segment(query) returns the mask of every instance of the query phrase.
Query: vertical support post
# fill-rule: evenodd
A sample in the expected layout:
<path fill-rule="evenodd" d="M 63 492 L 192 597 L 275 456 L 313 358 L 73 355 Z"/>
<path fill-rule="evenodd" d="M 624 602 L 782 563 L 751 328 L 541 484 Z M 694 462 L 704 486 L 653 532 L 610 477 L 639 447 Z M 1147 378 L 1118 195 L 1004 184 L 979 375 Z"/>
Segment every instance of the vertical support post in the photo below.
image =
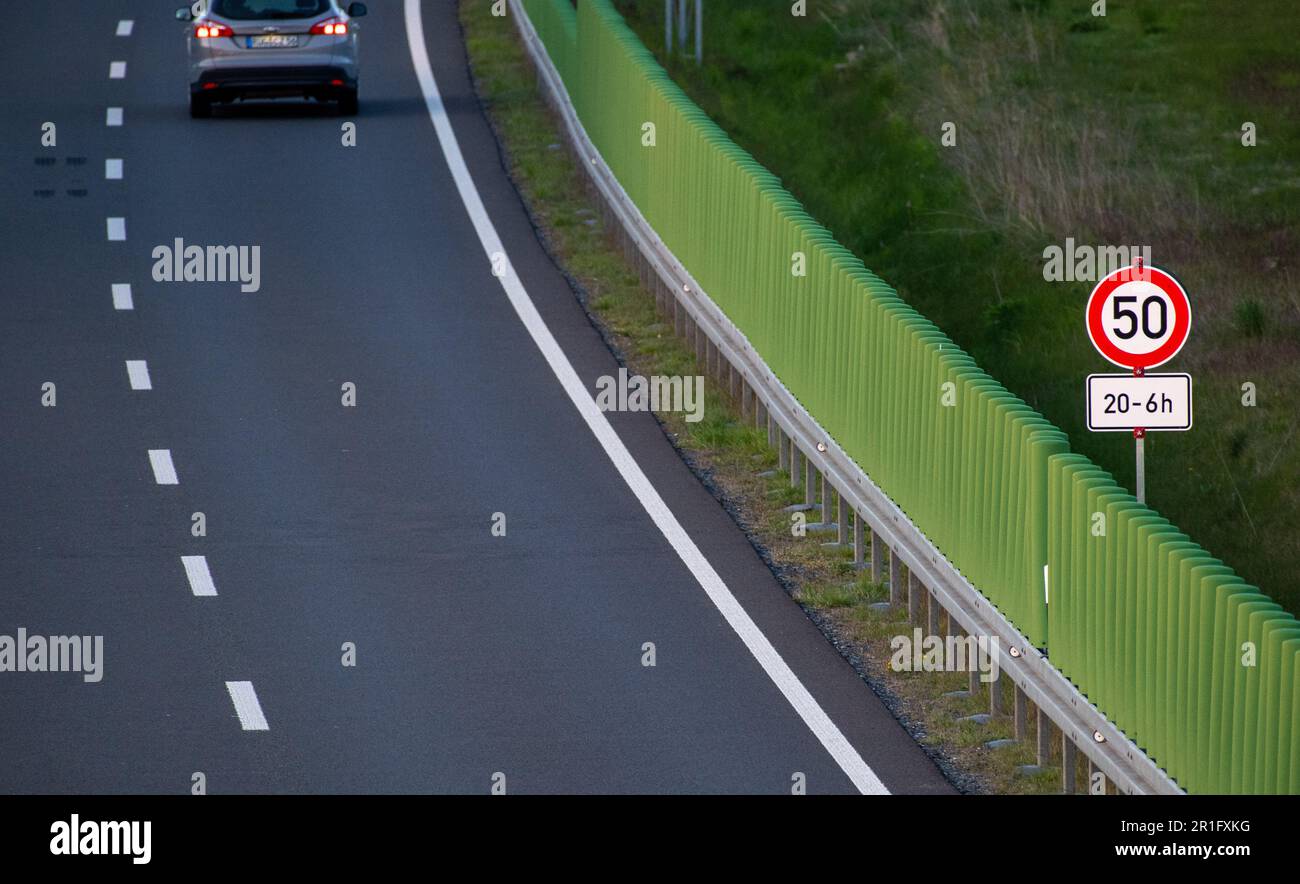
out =
<path fill-rule="evenodd" d="M 664 0 L 665 14 L 665 56 L 671 56 L 673 48 L 673 0 Z"/>
<path fill-rule="evenodd" d="M 800 459 L 801 453 L 793 437 L 787 437 L 790 450 L 789 459 L 790 481 L 791 487 L 798 488 L 802 480 L 801 472 Z"/>
<path fill-rule="evenodd" d="M 1068 735 L 1063 730 L 1062 735 L 1062 790 L 1064 794 L 1076 794 L 1076 778 L 1077 748 Z"/>
<path fill-rule="evenodd" d="M 839 493 L 837 497 L 838 530 L 837 537 L 837 544 L 842 547 L 848 545 L 849 519 L 849 511 L 848 502 L 843 494 Z"/>
<path fill-rule="evenodd" d="M 1014 724 L 1015 740 L 1023 742 L 1027 736 L 1028 721 L 1027 696 L 1020 686 L 1016 685 L 1014 689 Z"/>
<path fill-rule="evenodd" d="M 913 581 L 910 577 L 904 578 L 902 562 L 894 548 L 889 550 L 889 579 L 891 600 L 895 597 L 895 593 L 901 595 L 906 587 L 909 615 L 910 621 L 914 624 L 919 624 L 920 601 L 923 588 L 918 581 Z"/>
<path fill-rule="evenodd" d="M 941 616 L 942 608 L 936 597 L 933 593 L 927 593 L 927 603 L 928 619 L 927 623 L 928 635 L 939 637 L 941 634 Z"/>
<path fill-rule="evenodd" d="M 702 65 L 703 22 L 703 0 L 696 0 L 695 9 L 695 58 L 697 65 Z"/>
<path fill-rule="evenodd" d="M 804 460 L 804 465 L 805 505 L 810 508 L 816 503 L 816 482 L 817 470 L 809 458 L 805 455 Z"/>
<path fill-rule="evenodd" d="M 833 524 L 832 506 L 832 488 L 826 475 L 823 471 L 820 476 L 821 506 L 821 521 L 824 526 L 828 526 Z"/>
<path fill-rule="evenodd" d="M 1042 708 L 1037 708 L 1037 753 L 1036 762 L 1039 767 L 1046 768 L 1050 760 L 1052 723 L 1049 717 Z"/>
<path fill-rule="evenodd" d="M 875 584 L 879 585 L 882 580 L 883 562 L 883 544 L 877 531 L 873 529 L 871 537 L 871 581 Z"/>
<path fill-rule="evenodd" d="M 678 9 L 679 16 L 678 20 L 679 32 L 679 50 L 685 54 L 687 43 L 687 0 L 679 0 Z"/>
<path fill-rule="evenodd" d="M 1138 502 L 1144 504 L 1146 500 L 1145 485 L 1145 463 L 1144 444 L 1145 430 L 1135 428 L 1134 432 L 1136 453 L 1136 483 L 1135 496 Z"/>
<path fill-rule="evenodd" d="M 1104 774 L 1090 757 L 1087 761 L 1087 794 L 1092 795 L 1106 795 L 1106 779 Z"/>
<path fill-rule="evenodd" d="M 770 433 L 774 430 L 777 442 L 778 452 L 778 465 L 780 469 L 789 469 L 793 474 L 793 469 L 790 464 L 790 448 L 787 444 L 785 435 L 779 426 L 772 422 L 768 425 Z"/>
<path fill-rule="evenodd" d="M 990 714 L 992 718 L 999 718 L 1002 714 L 1002 688 L 1003 680 L 1000 672 L 989 682 Z M 994 674 L 990 671 L 990 675 Z"/>
<path fill-rule="evenodd" d="M 853 547 L 853 562 L 856 567 L 860 567 L 864 564 L 865 558 L 865 551 L 864 520 L 860 513 L 854 512 Z"/>
<path fill-rule="evenodd" d="M 920 589 L 920 582 L 909 570 L 907 580 L 907 587 L 902 586 L 902 580 L 896 583 L 891 579 L 889 591 L 890 604 L 892 608 L 900 608 L 905 602 L 909 604 L 910 610 L 910 601 Z"/>

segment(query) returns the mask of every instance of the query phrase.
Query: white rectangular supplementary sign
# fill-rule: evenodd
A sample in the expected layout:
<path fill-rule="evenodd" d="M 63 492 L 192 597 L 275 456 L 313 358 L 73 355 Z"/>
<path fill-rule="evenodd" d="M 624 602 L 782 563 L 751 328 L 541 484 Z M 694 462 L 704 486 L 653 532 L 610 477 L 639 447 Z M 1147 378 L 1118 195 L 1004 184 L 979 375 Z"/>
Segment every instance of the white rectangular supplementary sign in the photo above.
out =
<path fill-rule="evenodd" d="M 1137 376 L 1124 374 L 1096 374 L 1088 376 L 1086 386 L 1088 428 L 1093 431 L 1130 431 L 1137 428 L 1153 431 L 1186 431 L 1192 427 L 1192 379 L 1188 373 Z"/>

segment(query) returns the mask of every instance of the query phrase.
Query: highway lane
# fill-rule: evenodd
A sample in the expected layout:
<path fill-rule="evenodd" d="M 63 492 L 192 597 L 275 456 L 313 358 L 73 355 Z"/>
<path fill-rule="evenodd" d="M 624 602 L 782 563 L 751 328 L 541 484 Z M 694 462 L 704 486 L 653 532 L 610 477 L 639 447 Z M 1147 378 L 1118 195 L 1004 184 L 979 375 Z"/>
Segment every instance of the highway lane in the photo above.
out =
<path fill-rule="evenodd" d="M 0 673 L 0 791 L 186 792 L 200 770 L 212 792 L 486 792 L 501 771 L 511 792 L 787 792 L 797 770 L 813 792 L 852 792 L 853 785 L 706 596 L 586 427 L 503 294 L 455 189 L 413 69 L 399 3 L 374 3 L 363 29 L 362 105 L 355 148 L 342 145 L 342 120 L 316 107 L 260 107 L 188 119 L 181 34 L 169 3 L 51 1 L 16 23 L 0 68 L 24 89 L 6 102 L 12 126 L 0 134 L 6 203 L 20 221 L 0 246 L 10 281 L 0 322 L 0 593 L 0 633 L 103 634 L 106 675 L 97 685 L 68 674 Z M 686 530 L 823 709 L 891 791 L 948 792 L 944 779 L 783 592 L 730 519 L 687 470 L 650 416 L 619 413 L 610 422 Z M 428 55 L 471 174 L 521 281 L 587 388 L 618 367 L 535 238 L 472 93 L 452 2 L 423 3 Z M 260 246 L 261 291 L 242 294 L 234 283 L 154 283 L 152 249 L 180 237 L 190 244 Z M 269 729 L 242 730 L 226 682 L 251 681 Z M 204 555 L 217 595 L 195 596 L 180 557 Z M 157 485 L 147 451 L 170 450 L 179 484 Z M 152 390 L 131 390 L 125 360 L 147 360 Z M 113 309 L 112 284 L 131 284 L 133 310 Z M 126 242 L 106 241 L 108 217 L 125 218 Z M 41 148 L 40 124 L 58 122 L 58 146 Z M 102 180 L 103 161 L 122 158 L 123 180 Z M 57 383 L 58 406 L 40 407 L 43 382 Z M 656 643 L 657 666 L 642 667 L 642 643 Z M 106 108 L 123 107 L 123 126 L 104 126 Z M 355 642 L 357 666 L 341 666 L 343 643 Z M 489 532 L 494 512 L 506 514 L 506 537 Z M 356 384 L 357 406 L 342 406 L 342 384 Z M 191 535 L 193 513 L 205 514 L 207 537 Z M 126 61 L 126 77 L 110 79 L 110 62 Z M 135 21 L 129 38 L 114 34 L 124 18 Z"/>

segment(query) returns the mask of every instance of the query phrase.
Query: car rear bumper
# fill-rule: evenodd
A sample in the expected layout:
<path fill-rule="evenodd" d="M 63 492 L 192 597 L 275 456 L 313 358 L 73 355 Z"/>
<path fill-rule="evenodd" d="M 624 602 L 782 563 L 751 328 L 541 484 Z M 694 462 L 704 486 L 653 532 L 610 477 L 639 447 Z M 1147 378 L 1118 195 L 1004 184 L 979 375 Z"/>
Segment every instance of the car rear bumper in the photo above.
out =
<path fill-rule="evenodd" d="M 323 98 L 357 89 L 356 75 L 342 66 L 220 66 L 201 71 L 190 87 L 192 93 L 205 95 L 215 100 L 233 100 L 237 98 L 311 95 Z"/>

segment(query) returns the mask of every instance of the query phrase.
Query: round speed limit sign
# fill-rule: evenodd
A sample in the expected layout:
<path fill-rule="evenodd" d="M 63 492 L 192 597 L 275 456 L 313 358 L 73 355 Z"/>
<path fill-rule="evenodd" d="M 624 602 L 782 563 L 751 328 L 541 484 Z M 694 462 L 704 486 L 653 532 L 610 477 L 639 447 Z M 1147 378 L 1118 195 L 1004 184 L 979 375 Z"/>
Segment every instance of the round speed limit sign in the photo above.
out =
<path fill-rule="evenodd" d="M 1129 369 L 1148 369 L 1165 363 L 1179 352 L 1187 340 L 1191 324 L 1190 302 L 1183 288 L 1173 276 L 1157 268 L 1129 266 L 1111 273 L 1095 287 L 1088 301 L 1086 313 L 1087 330 L 1094 346 L 1108 361 Z"/>

